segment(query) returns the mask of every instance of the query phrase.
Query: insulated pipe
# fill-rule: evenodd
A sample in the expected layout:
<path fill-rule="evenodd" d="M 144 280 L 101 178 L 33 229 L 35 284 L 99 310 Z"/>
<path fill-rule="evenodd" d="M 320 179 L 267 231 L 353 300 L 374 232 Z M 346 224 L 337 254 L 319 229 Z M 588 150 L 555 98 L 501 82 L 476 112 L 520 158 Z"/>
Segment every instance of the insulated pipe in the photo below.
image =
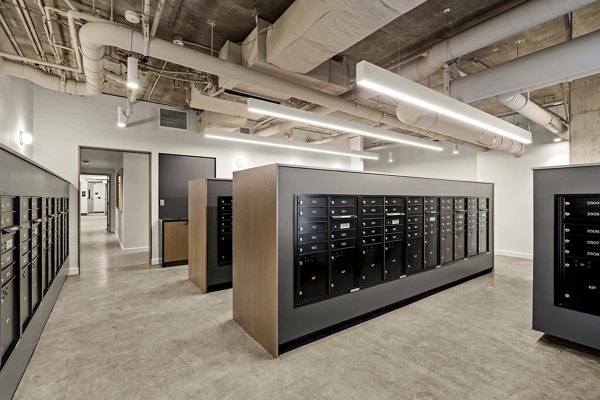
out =
<path fill-rule="evenodd" d="M 415 81 L 423 79 L 440 69 L 447 62 L 497 42 L 571 12 L 577 9 L 594 3 L 597 0 L 532 0 L 526 2 L 435 45 L 429 52 L 426 58 L 420 60 L 407 65 L 399 70 L 398 74 Z"/>
<path fill-rule="evenodd" d="M 157 31 L 164 7 L 166 0 L 159 0 L 154 18 L 152 24 L 152 26 L 150 32 L 150 36 L 153 37 L 155 36 Z"/>
<path fill-rule="evenodd" d="M 401 122 L 394 116 L 369 107 L 365 107 L 351 101 L 328 94 L 257 71 L 204 54 L 185 47 L 181 47 L 164 40 L 153 38 L 150 42 L 150 56 L 176 64 L 195 69 L 200 69 L 208 73 L 226 77 L 233 80 L 245 82 L 257 86 L 268 87 L 272 90 L 293 97 L 346 113 L 398 128 L 412 130 L 425 136 L 439 138 L 443 135 L 416 128 L 412 128 Z M 127 27 L 103 22 L 85 24 L 79 31 L 85 77 L 93 91 L 101 91 L 104 74 L 103 62 L 104 56 L 104 46 L 109 45 L 115 47 L 140 53 L 143 49 L 144 44 L 143 35 Z M 511 146 L 507 146 L 507 151 L 511 152 Z"/>
<path fill-rule="evenodd" d="M 399 120 L 411 126 L 436 132 L 442 132 L 454 138 L 477 144 L 495 150 L 500 150 L 508 152 L 518 157 L 524 154 L 526 148 L 523 144 L 496 134 L 490 133 L 466 123 L 439 114 L 435 112 L 430 112 L 422 108 L 401 101 L 397 107 L 396 114 Z"/>
<path fill-rule="evenodd" d="M 451 97 L 467 103 L 507 93 L 521 93 L 596 74 L 600 72 L 600 52 L 597 47 L 600 40 L 600 30 L 588 34 L 536 52 L 450 82 L 450 93 Z"/>
<path fill-rule="evenodd" d="M 95 94 L 85 82 L 79 82 L 70 79 L 64 80 L 59 77 L 44 72 L 37 68 L 28 65 L 16 63 L 11 61 L 4 60 L 0 61 L 3 65 L 5 74 L 11 76 L 26 79 L 38 85 L 51 90 L 77 95 L 86 96 Z"/>
<path fill-rule="evenodd" d="M 144 0 L 143 12 L 142 17 L 142 23 L 144 39 L 144 49 L 142 53 L 146 58 L 149 54 L 150 32 L 149 20 L 150 12 L 150 0 Z"/>
<path fill-rule="evenodd" d="M 568 139 L 568 125 L 557 115 L 543 108 L 518 92 L 517 94 L 507 94 L 496 97 L 501 103 L 522 115 L 533 122 L 542 126 L 551 132 L 558 135 L 564 139 Z"/>

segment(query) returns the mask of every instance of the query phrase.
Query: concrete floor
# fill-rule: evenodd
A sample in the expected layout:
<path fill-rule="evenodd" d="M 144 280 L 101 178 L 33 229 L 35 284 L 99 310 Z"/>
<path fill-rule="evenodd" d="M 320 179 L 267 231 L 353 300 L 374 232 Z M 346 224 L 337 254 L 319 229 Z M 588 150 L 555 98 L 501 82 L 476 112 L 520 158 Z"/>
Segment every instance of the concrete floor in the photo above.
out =
<path fill-rule="evenodd" d="M 549 342 L 542 334 L 531 330 L 532 264 L 530 260 L 496 257 L 496 271 L 283 355 L 275 361 L 232 321 L 231 289 L 202 296 L 187 279 L 187 266 L 160 269 L 147 264 L 147 253 L 123 254 L 114 236 L 94 228 L 94 220 L 84 220 L 82 241 L 84 258 L 81 276 L 68 278 L 16 395 L 16 399 L 278 399 L 589 399 L 600 400 L 600 358 Z"/>

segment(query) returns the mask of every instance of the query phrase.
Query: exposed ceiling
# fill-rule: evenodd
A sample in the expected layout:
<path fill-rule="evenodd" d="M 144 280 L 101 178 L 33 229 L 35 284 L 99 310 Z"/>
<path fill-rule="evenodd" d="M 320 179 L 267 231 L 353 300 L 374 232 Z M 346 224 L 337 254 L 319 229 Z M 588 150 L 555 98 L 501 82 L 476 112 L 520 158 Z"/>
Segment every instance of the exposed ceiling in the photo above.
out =
<path fill-rule="evenodd" d="M 406 62 L 418 58 L 437 43 L 524 2 L 526 0 L 429 0 L 383 27 L 340 54 L 335 59 L 343 59 L 352 64 L 364 59 L 393 71 Z M 276 21 L 294 0 L 166 0 L 156 37 L 171 41 L 175 35 L 183 37 L 185 45 L 207 53 L 217 53 L 227 40 L 236 43 L 242 42 L 256 26 L 256 16 L 270 22 Z M 600 1 L 572 13 L 572 34 L 565 25 L 562 17 L 462 57 L 457 62 L 457 69 L 469 75 L 485 68 L 501 64 L 530 53 L 568 40 L 570 35 L 575 37 L 600 29 Z M 141 66 L 143 89 L 138 99 L 187 108 L 188 86 L 196 84 L 205 85 L 210 77 L 198 70 L 184 68 L 151 58 Z M 53 61 L 52 49 L 45 38 L 40 5 L 69 9 L 63 0 L 0 0 L 0 13 L 5 18 L 21 49 L 27 57 L 37 57 L 14 5 L 22 1 L 31 15 L 47 59 Z M 112 14 L 114 21 L 140 29 L 140 25 L 133 25 L 124 19 L 125 10 L 142 11 L 143 1 L 78 0 L 70 2 L 81 11 L 110 19 Z M 559 105 L 563 103 L 565 92 L 560 84 L 528 93 L 531 99 L 542 105 Z M 118 75 L 123 75 L 127 53 L 110 48 L 105 68 Z M 514 113 L 493 98 L 474 102 L 474 106 L 497 116 L 510 115 Z M 71 47 L 65 19 L 52 16 L 61 44 Z M 108 80 L 104 93 L 126 97 L 126 87 Z M 442 72 L 437 72 L 421 83 L 430 87 L 442 85 Z M 74 65 L 73 52 L 66 50 L 61 52 L 67 64 Z M 314 129 L 314 138 L 328 137 L 331 131 Z M 386 109 L 386 99 L 376 98 L 377 107 Z M 159 0 L 151 0 L 152 17 Z M 160 69 L 166 70 L 160 80 L 157 73 Z M 368 140 L 367 147 L 379 144 Z M 15 52 L 15 48 L 1 50 Z"/>

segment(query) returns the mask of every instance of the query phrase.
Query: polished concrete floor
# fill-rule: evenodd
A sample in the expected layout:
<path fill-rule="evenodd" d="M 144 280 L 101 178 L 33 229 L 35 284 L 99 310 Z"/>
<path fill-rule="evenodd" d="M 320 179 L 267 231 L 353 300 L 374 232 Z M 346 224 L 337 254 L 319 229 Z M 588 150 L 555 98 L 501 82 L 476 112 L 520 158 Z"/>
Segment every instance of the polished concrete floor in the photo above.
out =
<path fill-rule="evenodd" d="M 187 267 L 160 268 L 147 265 L 147 253 L 123 254 L 114 236 L 97 229 L 98 222 L 84 220 L 81 276 L 68 278 L 16 395 L 16 399 L 273 399 L 525 399 L 600 399 L 600 358 L 552 343 L 539 333 L 531 330 L 532 264 L 530 260 L 496 257 L 496 271 L 285 354 L 275 361 L 232 321 L 231 289 L 202 296 L 187 279 Z"/>

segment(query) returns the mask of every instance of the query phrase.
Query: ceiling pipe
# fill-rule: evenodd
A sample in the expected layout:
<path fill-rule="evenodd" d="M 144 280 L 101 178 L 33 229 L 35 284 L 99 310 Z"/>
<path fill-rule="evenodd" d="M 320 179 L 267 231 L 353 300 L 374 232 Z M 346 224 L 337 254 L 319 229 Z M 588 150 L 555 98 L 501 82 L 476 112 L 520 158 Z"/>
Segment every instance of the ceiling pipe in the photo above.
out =
<path fill-rule="evenodd" d="M 570 136 L 568 132 L 569 128 L 568 124 L 559 116 L 543 108 L 534 102 L 519 93 L 514 94 L 507 94 L 496 97 L 501 103 L 522 115 L 533 122 L 542 126 L 551 132 L 559 136 L 560 138 L 568 140 Z"/>
<path fill-rule="evenodd" d="M 24 56 L 24 54 L 21 49 L 14 35 L 11 30 L 2 14 L 0 14 L 0 25 L 6 34 L 14 49 L 16 53 L 20 56 Z"/>
<path fill-rule="evenodd" d="M 425 58 L 407 65 L 400 69 L 397 73 L 409 79 L 416 81 L 423 79 L 437 71 L 447 62 L 508 38 L 511 36 L 562 16 L 587 5 L 593 4 L 597 0 L 531 0 L 498 15 L 433 46 Z"/>
<path fill-rule="evenodd" d="M 600 52 L 597 45 L 600 41 L 600 30 L 588 34 L 487 69 L 450 82 L 450 95 L 454 98 L 467 103 L 508 93 L 523 93 L 584 77 L 600 73 Z"/>
<path fill-rule="evenodd" d="M 4 73 L 7 75 L 28 80 L 42 87 L 59 92 L 67 93 L 75 95 L 87 96 L 97 94 L 84 82 L 79 82 L 70 79 L 64 80 L 58 76 L 52 75 L 34 67 L 28 65 L 1 59 L 0 57 L 0 63 L 2 63 L 4 67 Z"/>
<path fill-rule="evenodd" d="M 150 31 L 150 35 L 151 37 L 155 37 L 160 21 L 162 14 L 166 1 L 167 0 L 159 0 L 154 18 L 152 24 L 151 30 Z"/>
<path fill-rule="evenodd" d="M 41 43 L 38 48 L 39 38 L 34 37 L 38 35 L 33 31 L 32 31 L 24 12 L 18 0 L 13 0 L 13 4 L 29 39 L 33 48 L 40 60 L 42 62 L 46 61 L 42 49 L 40 51 Z"/>
<path fill-rule="evenodd" d="M 142 17 L 142 24 L 144 40 L 144 48 L 142 53 L 144 57 L 148 57 L 149 53 L 150 33 L 149 19 L 150 17 L 150 0 L 144 0 L 144 3 Z"/>
<path fill-rule="evenodd" d="M 390 125 L 396 128 L 411 130 L 424 136 L 443 140 L 446 136 L 433 132 L 429 132 L 422 129 L 411 127 L 399 121 L 395 116 L 370 107 L 366 107 L 345 99 L 338 97 L 251 69 L 184 47 L 179 46 L 164 40 L 153 38 L 150 42 L 150 56 L 159 59 L 190 68 L 199 69 L 211 74 L 223 76 L 236 81 L 245 82 L 252 85 L 267 87 L 271 90 L 280 92 L 292 97 L 333 109 L 382 124 Z M 79 31 L 86 80 L 94 91 L 101 91 L 104 78 L 104 69 L 103 64 L 105 52 L 104 46 L 111 46 L 139 53 L 143 51 L 144 41 L 142 34 L 124 26 L 101 22 L 87 23 Z M 508 152 L 513 151 L 511 146 L 506 146 Z"/>
<path fill-rule="evenodd" d="M 411 126 L 436 132 L 443 132 L 457 139 L 473 143 L 495 150 L 499 150 L 507 152 L 519 157 L 525 153 L 526 148 L 523 144 L 492 133 L 486 132 L 482 129 L 455 119 L 451 119 L 439 114 L 405 102 L 402 102 L 397 105 L 396 114 L 399 120 Z"/>

